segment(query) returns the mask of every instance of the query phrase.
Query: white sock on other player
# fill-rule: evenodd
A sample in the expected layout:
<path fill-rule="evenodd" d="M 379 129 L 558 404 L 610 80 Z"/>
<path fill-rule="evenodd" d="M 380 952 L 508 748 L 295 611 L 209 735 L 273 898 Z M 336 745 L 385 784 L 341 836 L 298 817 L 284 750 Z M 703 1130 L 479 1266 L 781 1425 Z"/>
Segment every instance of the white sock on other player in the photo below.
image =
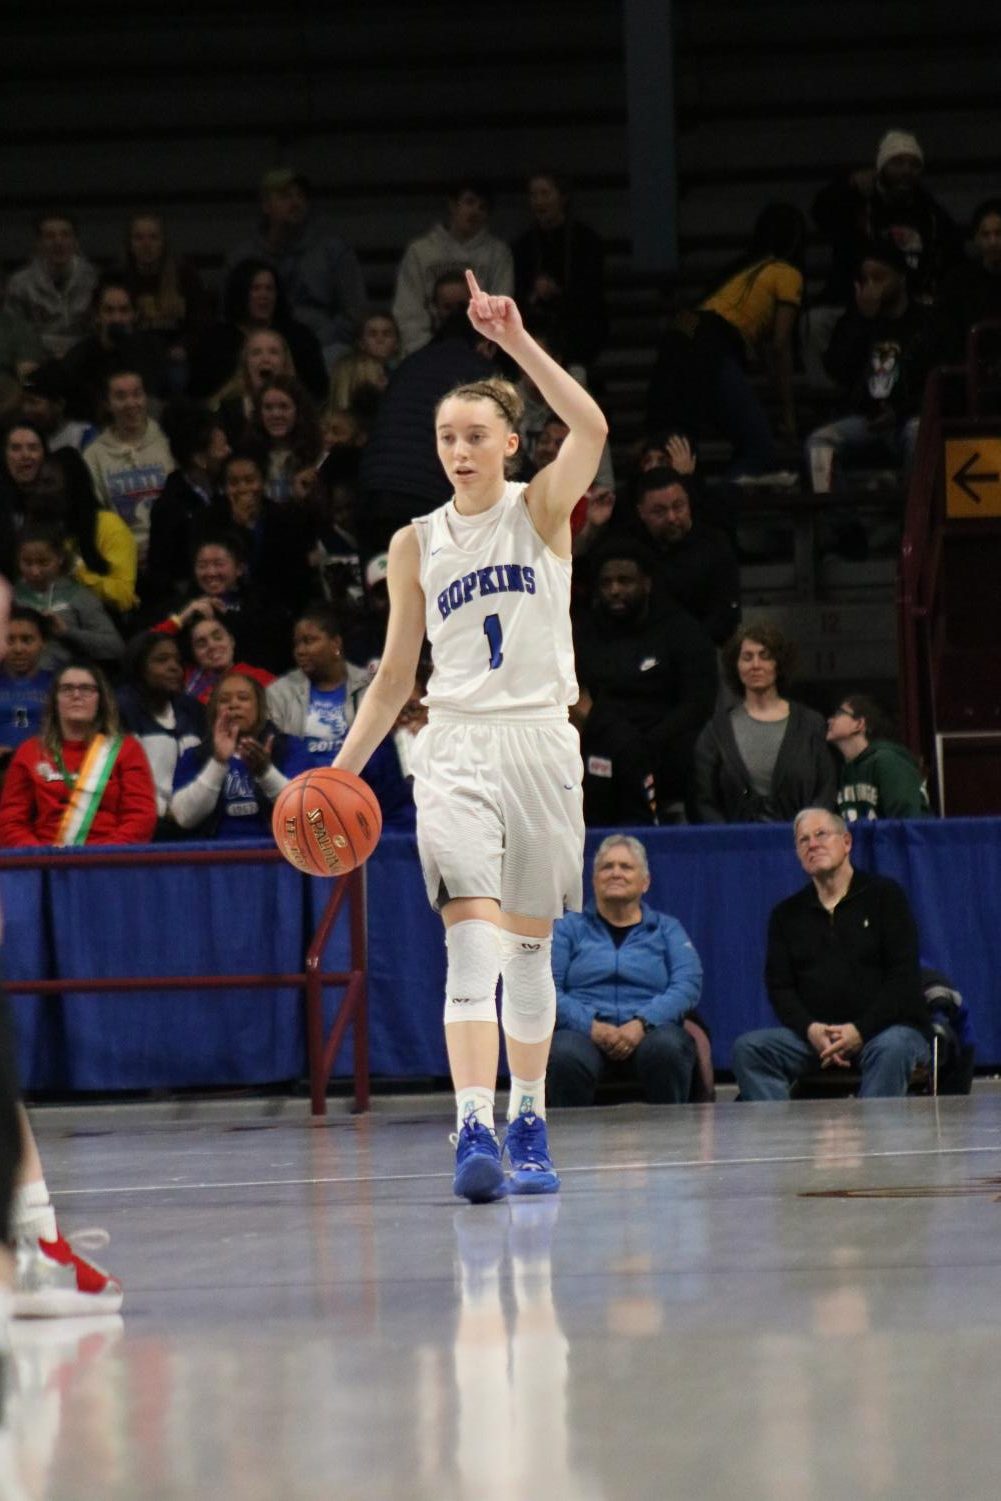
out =
<path fill-rule="evenodd" d="M 45 1180 L 41 1179 L 16 1187 L 13 1197 L 11 1211 L 11 1226 L 14 1237 L 24 1239 L 40 1239 L 54 1243 L 58 1234 L 55 1215 L 50 1199 Z"/>

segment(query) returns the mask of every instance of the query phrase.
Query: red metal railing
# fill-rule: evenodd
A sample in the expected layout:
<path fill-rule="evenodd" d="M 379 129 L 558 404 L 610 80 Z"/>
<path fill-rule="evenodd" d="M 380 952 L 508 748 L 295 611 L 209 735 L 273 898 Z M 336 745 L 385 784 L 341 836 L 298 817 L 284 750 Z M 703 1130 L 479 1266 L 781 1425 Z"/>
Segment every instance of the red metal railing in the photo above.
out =
<path fill-rule="evenodd" d="M 305 991 L 307 1051 L 312 1114 L 326 1115 L 326 1088 L 348 1029 L 353 1023 L 354 1058 L 353 1062 L 354 1110 L 367 1112 L 370 1102 L 366 981 L 364 883 L 361 869 L 333 881 L 333 889 L 308 946 L 303 972 L 263 975 L 246 974 L 18 980 L 6 984 L 9 993 L 46 995 L 79 992 L 121 992 L 205 989 L 270 989 L 296 985 Z M 92 849 L 68 852 L 0 855 L 0 870 L 93 868 L 210 864 L 272 864 L 284 859 L 277 849 L 242 849 L 194 850 L 140 847 L 133 851 Z M 348 903 L 350 934 L 350 968 L 345 971 L 327 971 L 322 968 L 323 953 L 346 898 Z M 328 1038 L 323 1035 L 323 989 L 329 986 L 343 986 L 345 992 Z"/>
<path fill-rule="evenodd" d="M 977 430 L 976 424 L 986 418 L 988 401 L 998 402 L 999 394 L 996 366 L 1001 319 L 977 323 L 968 333 L 964 365 L 932 370 L 925 386 L 915 459 L 907 497 L 897 596 L 899 669 L 905 740 L 911 749 L 933 766 L 936 717 L 936 679 L 943 624 L 939 582 L 945 520 L 943 460 L 945 436 L 952 432 L 964 436 Z"/>

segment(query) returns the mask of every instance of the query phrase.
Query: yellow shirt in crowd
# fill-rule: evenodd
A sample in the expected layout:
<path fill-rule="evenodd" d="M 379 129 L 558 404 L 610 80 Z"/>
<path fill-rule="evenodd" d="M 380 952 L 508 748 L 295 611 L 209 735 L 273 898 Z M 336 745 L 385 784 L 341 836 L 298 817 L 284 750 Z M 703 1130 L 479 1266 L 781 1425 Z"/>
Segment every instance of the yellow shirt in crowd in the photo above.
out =
<path fill-rule="evenodd" d="M 802 302 L 804 283 L 802 273 L 788 262 L 768 258 L 742 270 L 726 282 L 701 304 L 701 309 L 714 312 L 738 329 L 750 351 L 756 350 L 773 329 L 777 307 L 782 303 L 798 308 Z"/>
<path fill-rule="evenodd" d="M 114 511 L 99 508 L 96 519 L 95 540 L 96 550 L 110 563 L 109 573 L 102 575 L 92 573 L 80 559 L 73 570 L 74 579 L 92 589 L 103 603 L 123 613 L 132 609 L 138 602 L 136 587 L 138 563 L 137 545 L 130 529 Z"/>

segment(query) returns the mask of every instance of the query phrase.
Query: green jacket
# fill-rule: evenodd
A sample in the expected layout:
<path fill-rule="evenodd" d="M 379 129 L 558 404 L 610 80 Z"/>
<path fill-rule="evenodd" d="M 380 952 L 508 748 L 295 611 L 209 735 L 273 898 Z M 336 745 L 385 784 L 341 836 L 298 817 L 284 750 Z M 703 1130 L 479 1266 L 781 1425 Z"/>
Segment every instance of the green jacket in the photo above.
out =
<path fill-rule="evenodd" d="M 912 818 L 930 815 L 930 809 L 923 775 L 915 759 L 905 747 L 892 741 L 874 740 L 855 760 L 843 762 L 840 768 L 837 798 L 838 810 L 848 823 L 879 818 Z"/>

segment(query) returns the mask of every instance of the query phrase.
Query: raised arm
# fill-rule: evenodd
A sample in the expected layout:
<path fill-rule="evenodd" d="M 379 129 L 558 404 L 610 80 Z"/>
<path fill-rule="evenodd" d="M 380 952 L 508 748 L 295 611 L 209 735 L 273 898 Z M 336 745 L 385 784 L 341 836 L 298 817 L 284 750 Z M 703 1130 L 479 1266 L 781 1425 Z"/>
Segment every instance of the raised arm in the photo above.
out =
<path fill-rule="evenodd" d="M 597 474 L 608 430 L 607 420 L 589 393 L 536 343 L 525 330 L 517 306 L 511 298 L 491 296 L 480 289 L 471 270 L 466 272 L 471 295 L 468 314 L 476 331 L 496 344 L 515 361 L 536 386 L 549 408 L 566 423 L 570 430 L 556 458 L 533 478 L 525 493 L 532 519 L 541 536 L 552 546 L 559 539 L 564 545 L 557 550 L 570 554 L 569 534 L 559 538 L 560 530 L 568 525 L 570 514 Z"/>
<path fill-rule="evenodd" d="M 357 713 L 340 751 L 332 765 L 358 775 L 394 724 L 413 687 L 425 629 L 425 601 L 419 578 L 420 562 L 419 546 L 414 526 L 407 526 L 394 534 L 389 546 L 387 580 L 390 599 L 390 611 L 385 649 L 377 672 L 360 703 Z"/>

